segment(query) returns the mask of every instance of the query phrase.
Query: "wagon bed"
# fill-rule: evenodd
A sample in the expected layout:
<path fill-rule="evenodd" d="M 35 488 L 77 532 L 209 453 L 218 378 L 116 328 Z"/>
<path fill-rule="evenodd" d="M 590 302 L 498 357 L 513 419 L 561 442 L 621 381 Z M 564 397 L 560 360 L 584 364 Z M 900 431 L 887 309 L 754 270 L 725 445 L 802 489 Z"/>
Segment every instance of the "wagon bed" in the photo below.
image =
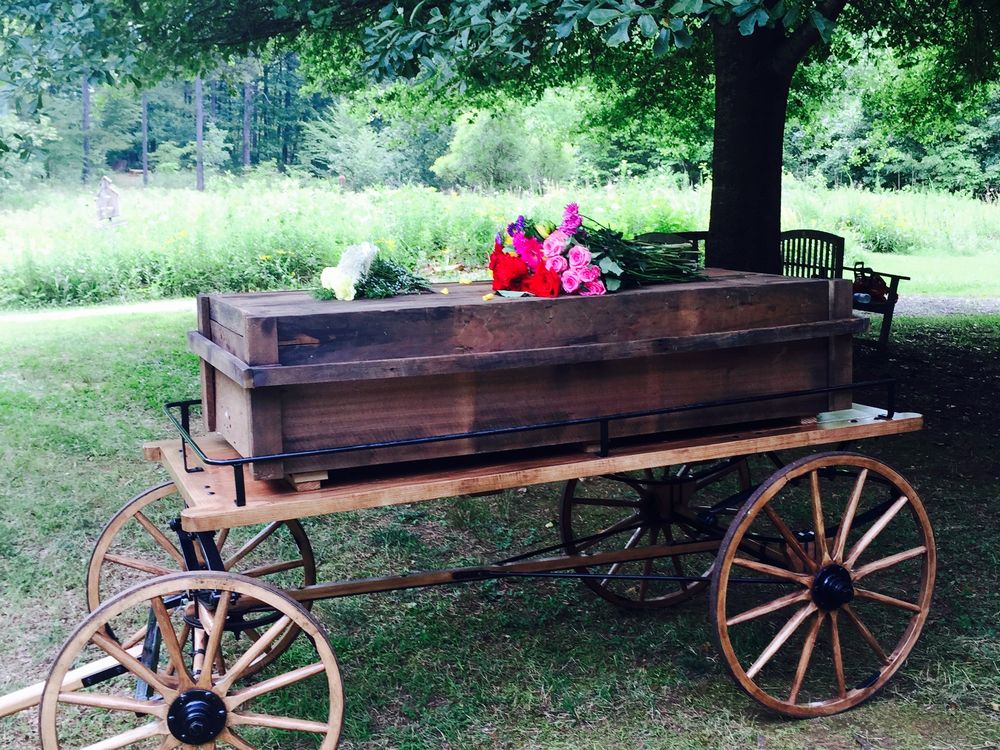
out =
<path fill-rule="evenodd" d="M 494 492 L 517 487 L 680 464 L 814 446 L 844 443 L 920 430 L 924 424 L 921 414 L 901 412 L 888 417 L 887 410 L 855 403 L 850 409 L 821 413 L 812 421 L 704 431 L 657 440 L 634 441 L 614 449 L 612 455 L 601 457 L 596 445 L 517 453 L 513 456 L 492 454 L 477 459 L 442 461 L 355 471 L 325 483 L 319 490 L 295 492 L 282 482 L 245 478 L 245 507 L 235 506 L 236 486 L 231 467 L 201 463 L 190 451 L 187 466 L 180 438 L 144 445 L 145 458 L 160 462 L 176 484 L 188 507 L 180 514 L 185 531 L 205 531 L 473 494 Z M 241 458 L 223 438 L 215 434 L 197 440 L 200 448 L 212 460 L 226 461 Z"/>

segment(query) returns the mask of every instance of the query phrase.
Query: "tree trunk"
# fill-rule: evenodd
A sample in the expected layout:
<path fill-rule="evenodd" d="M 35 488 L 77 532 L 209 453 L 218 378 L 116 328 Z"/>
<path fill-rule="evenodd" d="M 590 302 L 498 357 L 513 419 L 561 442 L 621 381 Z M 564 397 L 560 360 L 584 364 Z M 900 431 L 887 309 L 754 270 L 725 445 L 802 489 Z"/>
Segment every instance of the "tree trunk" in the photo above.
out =
<path fill-rule="evenodd" d="M 776 51 L 784 39 L 782 32 L 759 28 L 750 36 L 742 36 L 734 24 L 714 28 L 716 94 L 710 232 L 706 253 L 707 265 L 721 268 L 781 274 L 780 231 L 783 136 L 791 73 L 777 73 L 773 65 Z"/>
<path fill-rule="evenodd" d="M 81 88 L 82 104 L 81 126 L 82 138 L 82 158 L 81 183 L 87 183 L 90 178 L 91 167 L 90 156 L 91 145 L 90 140 L 90 121 L 91 103 L 89 77 L 89 71 L 83 71 Z"/>
<path fill-rule="evenodd" d="M 204 122 L 204 113 L 203 84 L 202 79 L 199 77 L 195 79 L 195 91 L 196 147 L 196 189 L 202 192 L 205 188 L 204 163 L 204 144 L 203 140 Z"/>
<path fill-rule="evenodd" d="M 256 82 L 248 76 L 244 82 L 243 93 L 242 142 L 242 166 L 247 169 L 251 164 L 251 130 Z"/>
<path fill-rule="evenodd" d="M 147 186 L 149 181 L 148 138 L 148 93 L 143 91 L 141 99 L 141 122 L 142 152 L 141 157 L 142 165 L 143 185 Z"/>

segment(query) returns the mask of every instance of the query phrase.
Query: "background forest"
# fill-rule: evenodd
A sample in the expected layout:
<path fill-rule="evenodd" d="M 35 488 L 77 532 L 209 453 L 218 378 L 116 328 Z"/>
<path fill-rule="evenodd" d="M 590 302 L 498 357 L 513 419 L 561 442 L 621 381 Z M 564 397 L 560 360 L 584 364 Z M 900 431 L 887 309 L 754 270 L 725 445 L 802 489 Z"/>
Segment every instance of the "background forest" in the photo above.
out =
<path fill-rule="evenodd" d="M 481 268 L 489 236 L 512 215 L 526 211 L 552 216 L 569 200 L 577 200 L 596 218 L 625 232 L 707 228 L 711 180 L 713 79 L 702 54 L 683 56 L 664 69 L 640 67 L 618 78 L 599 68 L 566 84 L 557 76 L 466 90 L 416 83 L 375 84 L 357 79 L 344 61 L 331 62 L 331 52 L 303 45 L 278 47 L 215 67 L 198 79 L 167 79 L 147 88 L 86 73 L 45 87 L 33 112 L 17 112 L 12 98 L 0 102 L 0 306 L 30 306 L 193 295 L 208 289 L 260 289 L 315 285 L 316 274 L 349 244 L 370 239 L 431 276 L 447 279 Z M 906 291 L 942 294 L 992 294 L 1000 269 L 1000 222 L 994 204 L 1000 184 L 1000 83 L 966 87 L 942 77 L 932 50 L 906 54 L 861 43 L 846 34 L 795 75 L 785 133 L 783 227 L 825 228 L 848 236 L 848 258 L 917 277 Z M 102 175 L 110 175 L 122 193 L 123 223 L 112 227 L 94 224 L 94 193 Z M 653 97 L 645 81 L 653 69 L 667 95 Z M 942 256 L 969 258 L 968 264 L 941 264 Z M 202 120 L 201 160 L 196 137 L 199 108 Z"/>

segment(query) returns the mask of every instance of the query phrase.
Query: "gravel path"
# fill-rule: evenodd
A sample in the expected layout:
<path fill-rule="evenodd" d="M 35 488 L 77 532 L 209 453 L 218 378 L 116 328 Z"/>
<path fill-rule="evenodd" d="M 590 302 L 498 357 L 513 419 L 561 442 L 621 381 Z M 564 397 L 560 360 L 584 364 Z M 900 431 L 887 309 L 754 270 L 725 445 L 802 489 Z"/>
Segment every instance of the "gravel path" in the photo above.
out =
<path fill-rule="evenodd" d="M 971 298 L 963 297 L 939 297 L 919 295 L 908 295 L 900 298 L 895 309 L 895 314 L 901 316 L 923 317 L 956 314 L 1000 314 L 1000 298 L 996 297 Z"/>

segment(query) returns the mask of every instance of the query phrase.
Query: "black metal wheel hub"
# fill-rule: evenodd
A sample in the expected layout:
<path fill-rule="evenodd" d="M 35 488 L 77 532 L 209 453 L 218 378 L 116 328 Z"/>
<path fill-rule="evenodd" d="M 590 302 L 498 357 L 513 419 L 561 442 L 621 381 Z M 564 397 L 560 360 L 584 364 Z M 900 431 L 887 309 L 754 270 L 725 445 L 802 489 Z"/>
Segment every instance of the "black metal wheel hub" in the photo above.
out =
<path fill-rule="evenodd" d="M 847 569 L 837 564 L 830 564 L 821 569 L 815 576 L 812 587 L 812 597 L 815 604 L 823 610 L 832 611 L 853 600 L 855 595 L 851 576 Z"/>
<path fill-rule="evenodd" d="M 186 745 L 200 745 L 214 740 L 226 726 L 227 711 L 223 700 L 213 692 L 201 689 L 189 689 L 179 694 L 168 709 L 167 722 L 171 734 Z"/>

